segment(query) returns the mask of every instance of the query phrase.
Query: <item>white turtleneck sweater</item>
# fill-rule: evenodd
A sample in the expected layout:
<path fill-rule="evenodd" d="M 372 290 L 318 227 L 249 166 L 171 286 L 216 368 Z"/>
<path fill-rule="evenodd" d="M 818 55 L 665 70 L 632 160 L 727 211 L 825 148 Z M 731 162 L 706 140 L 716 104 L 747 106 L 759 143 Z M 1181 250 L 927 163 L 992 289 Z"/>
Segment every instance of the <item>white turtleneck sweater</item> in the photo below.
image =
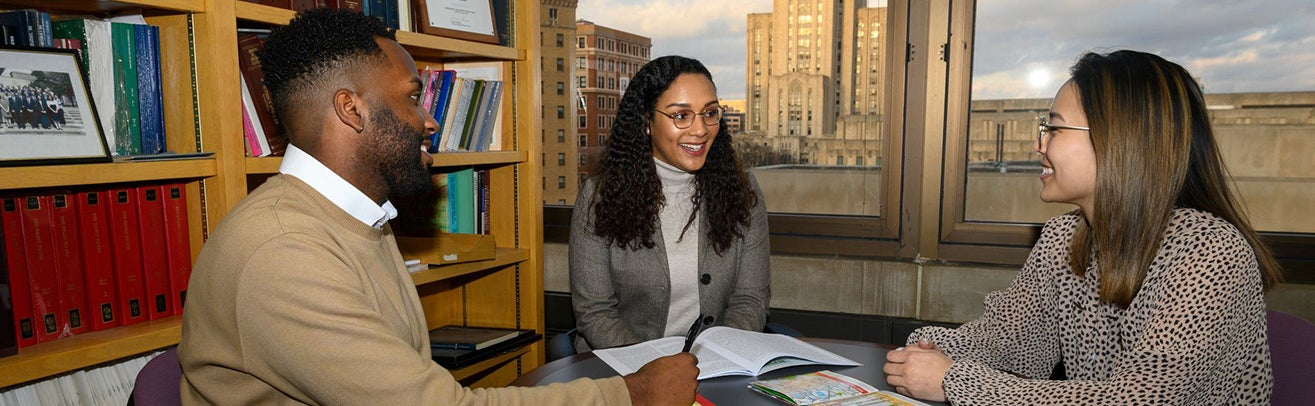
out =
<path fill-rule="evenodd" d="M 698 276 L 699 278 L 698 257 L 701 234 L 700 229 L 700 222 L 697 218 L 681 238 L 682 231 L 694 208 L 691 199 L 694 194 L 694 174 L 682 170 L 660 160 L 655 157 L 656 171 L 662 183 L 666 205 L 660 210 L 660 221 L 670 278 L 670 303 L 664 336 L 684 336 L 700 313 Z"/>

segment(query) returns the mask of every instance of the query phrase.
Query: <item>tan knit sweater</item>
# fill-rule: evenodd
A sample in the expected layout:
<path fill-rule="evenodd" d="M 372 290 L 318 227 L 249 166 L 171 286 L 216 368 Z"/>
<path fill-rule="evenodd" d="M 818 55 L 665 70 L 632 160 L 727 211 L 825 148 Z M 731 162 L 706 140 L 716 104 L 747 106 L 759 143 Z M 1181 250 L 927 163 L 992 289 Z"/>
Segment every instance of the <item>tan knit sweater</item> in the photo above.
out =
<path fill-rule="evenodd" d="M 431 359 L 426 324 L 414 283 L 405 269 L 390 228 L 375 229 L 356 220 L 295 177 L 280 174 L 268 180 L 233 209 L 205 243 L 192 275 L 178 354 L 185 373 L 181 385 L 184 404 L 468 405 L 493 404 L 576 405 L 580 404 L 621 405 L 630 403 L 623 379 L 585 380 L 534 388 L 466 389 Z"/>

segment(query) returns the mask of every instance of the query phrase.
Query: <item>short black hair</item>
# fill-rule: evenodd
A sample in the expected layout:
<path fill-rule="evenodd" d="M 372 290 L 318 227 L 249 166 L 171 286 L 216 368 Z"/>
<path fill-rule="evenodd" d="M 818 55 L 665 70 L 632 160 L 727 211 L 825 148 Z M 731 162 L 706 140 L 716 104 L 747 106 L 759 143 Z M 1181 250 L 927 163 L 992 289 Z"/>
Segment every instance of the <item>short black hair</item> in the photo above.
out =
<path fill-rule="evenodd" d="M 288 104 L 293 95 L 313 87 L 318 80 L 365 56 L 382 57 L 383 51 L 374 40 L 376 36 L 396 41 L 394 31 L 386 26 L 382 20 L 355 12 L 333 9 L 312 9 L 300 13 L 286 26 L 275 28 L 257 53 L 262 65 L 264 85 L 269 89 L 277 116 L 289 109 Z"/>

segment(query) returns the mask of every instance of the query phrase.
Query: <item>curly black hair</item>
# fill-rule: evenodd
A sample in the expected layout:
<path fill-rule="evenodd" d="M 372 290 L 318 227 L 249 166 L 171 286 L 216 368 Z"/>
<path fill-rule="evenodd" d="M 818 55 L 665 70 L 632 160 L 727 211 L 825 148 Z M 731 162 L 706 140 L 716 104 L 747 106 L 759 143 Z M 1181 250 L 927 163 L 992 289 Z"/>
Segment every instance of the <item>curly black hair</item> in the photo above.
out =
<path fill-rule="evenodd" d="M 710 73 L 700 61 L 679 56 L 665 56 L 650 61 L 638 70 L 623 95 L 603 154 L 594 173 L 594 233 L 608 239 L 610 243 L 635 250 L 656 246 L 652 237 L 659 228 L 661 208 L 666 204 L 654 161 L 652 137 L 646 130 L 654 119 L 654 111 L 658 98 L 681 74 L 700 74 L 713 81 Z M 705 233 L 718 254 L 729 248 L 734 238 L 743 238 L 743 229 L 749 225 L 750 210 L 758 203 L 747 174 L 736 157 L 726 123 L 722 120 L 704 166 L 694 173 L 695 194 L 691 198 L 695 210 L 683 228 L 687 230 L 701 209 L 709 226 Z"/>
<path fill-rule="evenodd" d="M 272 97 L 276 116 L 283 116 L 292 106 L 294 97 L 314 88 L 322 79 L 336 77 L 340 69 L 349 68 L 364 58 L 385 58 L 383 51 L 375 41 L 375 36 L 396 41 L 394 31 L 386 26 L 381 19 L 366 16 L 356 12 L 332 9 L 313 9 L 299 13 L 288 25 L 274 29 L 257 54 L 261 62 L 264 83 Z"/>

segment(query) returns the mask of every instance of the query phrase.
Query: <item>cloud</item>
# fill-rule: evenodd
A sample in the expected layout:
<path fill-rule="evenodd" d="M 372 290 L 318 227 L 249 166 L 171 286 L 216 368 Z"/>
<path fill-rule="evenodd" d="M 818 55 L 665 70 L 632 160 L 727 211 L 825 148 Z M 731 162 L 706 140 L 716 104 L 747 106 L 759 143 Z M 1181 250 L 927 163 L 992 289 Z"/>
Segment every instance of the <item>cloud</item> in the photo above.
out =
<path fill-rule="evenodd" d="M 1079 2 L 1032 0 L 994 0 L 977 4 L 973 65 L 973 97 L 978 99 L 1023 98 L 1049 98 L 1067 77 L 1067 69 L 1086 51 L 1106 52 L 1124 48 L 1156 53 L 1182 65 L 1198 77 L 1210 92 L 1315 91 L 1314 59 L 1315 51 L 1315 2 L 1307 0 L 1267 0 L 1263 1 L 1201 0 L 1186 2 L 1167 0 L 1115 0 Z M 725 99 L 743 99 L 745 91 L 745 26 L 748 13 L 772 12 L 773 0 L 731 0 L 715 2 L 688 0 L 580 0 L 576 15 L 600 25 L 652 38 L 652 56 L 677 54 L 699 59 L 713 72 L 720 96 Z M 1048 88 L 1030 85 L 1025 79 L 1037 69 L 1048 72 L 1052 80 Z"/>

